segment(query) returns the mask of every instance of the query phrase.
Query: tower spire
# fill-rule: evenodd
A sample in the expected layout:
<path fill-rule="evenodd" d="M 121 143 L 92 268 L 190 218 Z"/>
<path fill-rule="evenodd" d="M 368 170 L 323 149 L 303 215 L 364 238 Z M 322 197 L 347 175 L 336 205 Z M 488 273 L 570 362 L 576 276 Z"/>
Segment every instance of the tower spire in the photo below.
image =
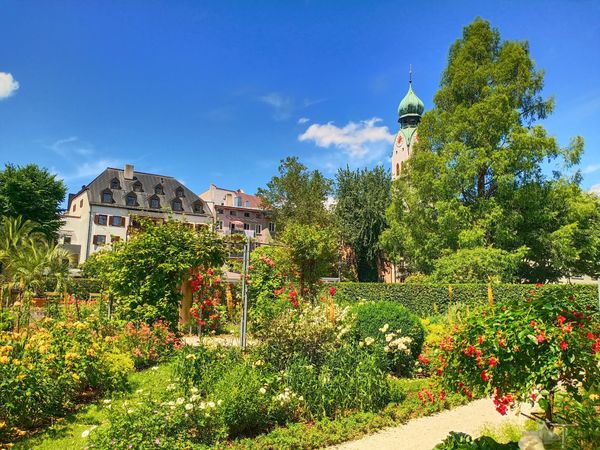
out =
<path fill-rule="evenodd" d="M 412 82 L 412 64 L 409 64 L 409 83 L 411 86 Z"/>

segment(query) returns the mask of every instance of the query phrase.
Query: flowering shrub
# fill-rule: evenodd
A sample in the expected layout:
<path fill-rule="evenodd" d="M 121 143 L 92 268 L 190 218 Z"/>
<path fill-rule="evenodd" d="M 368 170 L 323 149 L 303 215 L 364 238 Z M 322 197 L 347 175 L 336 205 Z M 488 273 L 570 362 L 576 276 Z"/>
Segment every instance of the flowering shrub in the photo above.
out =
<path fill-rule="evenodd" d="M 193 303 L 190 312 L 197 324 L 199 333 L 203 333 L 209 331 L 218 331 L 220 324 L 221 312 L 219 311 L 222 301 L 225 297 L 225 287 L 221 280 L 220 276 L 216 275 L 213 268 L 199 270 L 193 271 L 191 275 L 191 284 L 193 295 Z"/>
<path fill-rule="evenodd" d="M 355 315 L 351 333 L 355 340 L 378 352 L 383 352 L 388 363 L 387 368 L 399 375 L 405 376 L 410 374 L 414 366 L 415 358 L 420 354 L 424 338 L 424 329 L 417 317 L 413 315 L 401 305 L 391 302 L 375 302 L 357 305 L 352 310 Z"/>
<path fill-rule="evenodd" d="M 56 321 L 46 318 L 37 327 L 18 332 L 0 332 L 0 422 L 6 422 L 9 428 L 17 427 L 22 428 L 40 425 L 74 407 L 75 401 L 85 393 L 98 392 L 122 388 L 126 385 L 128 373 L 133 370 L 133 362 L 118 346 L 115 338 L 109 336 L 104 337 L 86 323 L 73 321 Z"/>
<path fill-rule="evenodd" d="M 199 395 L 194 394 L 188 397 L 173 397 L 162 401 L 154 399 L 149 396 L 134 404 L 123 403 L 120 407 L 110 408 L 109 421 L 108 426 L 93 430 L 89 435 L 91 444 L 97 448 L 109 448 L 130 449 L 148 448 L 189 449 L 192 444 L 210 444 L 225 435 L 225 429 L 222 419 L 222 401 L 201 399 Z"/>
<path fill-rule="evenodd" d="M 121 336 L 120 335 L 121 344 L 132 357 L 137 369 L 149 366 L 172 354 L 173 350 L 181 348 L 182 344 L 166 323 L 162 321 L 158 321 L 151 325 L 145 323 L 135 324 L 132 322 L 127 323 Z"/>
<path fill-rule="evenodd" d="M 528 401 L 538 402 L 546 412 L 546 418 L 551 420 L 554 395 L 559 389 L 565 389 L 567 395 L 577 400 L 581 400 L 581 389 L 589 389 L 594 381 L 600 376 L 599 360 L 600 356 L 600 325 L 596 317 L 573 296 L 563 295 L 554 291 L 544 291 L 534 288 L 521 300 L 512 300 L 488 306 L 470 315 L 460 324 L 456 324 L 450 334 L 440 342 L 439 347 L 426 356 L 448 389 L 461 391 L 467 396 L 492 394 L 497 411 L 504 415 L 519 402 Z"/>
<path fill-rule="evenodd" d="M 313 305 L 302 302 L 295 306 L 291 304 L 286 313 L 277 316 L 271 320 L 269 327 L 262 330 L 257 334 L 261 339 L 262 344 L 259 350 L 265 359 L 277 367 L 283 367 L 291 360 L 300 356 L 304 357 L 313 364 L 320 364 L 324 359 L 326 355 L 344 343 L 344 337 L 350 330 L 348 308 L 339 308 L 333 311 L 333 319 L 331 316 L 332 312 L 329 305 Z"/>

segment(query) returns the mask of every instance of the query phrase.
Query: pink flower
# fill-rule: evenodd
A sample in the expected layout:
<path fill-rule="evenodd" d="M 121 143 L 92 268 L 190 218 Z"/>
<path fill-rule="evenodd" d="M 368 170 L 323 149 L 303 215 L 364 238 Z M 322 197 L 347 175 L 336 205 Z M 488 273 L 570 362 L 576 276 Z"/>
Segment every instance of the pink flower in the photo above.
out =
<path fill-rule="evenodd" d="M 545 340 L 545 334 L 546 333 L 542 332 L 536 336 L 538 343 L 543 343 Z"/>
<path fill-rule="evenodd" d="M 330 296 L 334 297 L 333 296 L 335 295 L 336 291 L 337 290 L 333 287 L 330 287 L 329 290 Z"/>
<path fill-rule="evenodd" d="M 561 325 L 565 322 L 566 318 L 561 315 L 558 315 L 557 318 L 557 322 Z"/>
<path fill-rule="evenodd" d="M 568 348 L 568 344 L 566 342 L 562 341 L 561 340 L 560 345 L 561 349 L 564 351 Z"/>

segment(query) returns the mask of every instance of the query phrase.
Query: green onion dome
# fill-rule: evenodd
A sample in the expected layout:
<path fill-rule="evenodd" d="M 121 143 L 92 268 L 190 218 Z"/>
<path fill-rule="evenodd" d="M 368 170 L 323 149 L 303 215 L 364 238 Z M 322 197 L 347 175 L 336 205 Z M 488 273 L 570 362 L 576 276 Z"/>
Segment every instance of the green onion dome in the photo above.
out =
<path fill-rule="evenodd" d="M 407 93 L 400 103 L 398 109 L 398 114 L 400 119 L 406 116 L 421 116 L 424 110 L 424 104 L 414 92 L 412 88 L 412 83 L 409 84 L 409 89 Z"/>

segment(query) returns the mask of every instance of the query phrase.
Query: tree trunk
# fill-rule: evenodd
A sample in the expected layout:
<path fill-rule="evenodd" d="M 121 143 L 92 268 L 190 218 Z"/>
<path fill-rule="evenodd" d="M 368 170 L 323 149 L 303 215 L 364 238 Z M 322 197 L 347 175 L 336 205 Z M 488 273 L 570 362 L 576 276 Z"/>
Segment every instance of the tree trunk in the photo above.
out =
<path fill-rule="evenodd" d="M 180 322 L 180 328 L 183 329 L 189 323 L 191 318 L 190 309 L 192 305 L 192 289 L 190 280 L 185 279 L 181 282 L 181 286 L 182 300 L 181 300 L 179 316 Z"/>

